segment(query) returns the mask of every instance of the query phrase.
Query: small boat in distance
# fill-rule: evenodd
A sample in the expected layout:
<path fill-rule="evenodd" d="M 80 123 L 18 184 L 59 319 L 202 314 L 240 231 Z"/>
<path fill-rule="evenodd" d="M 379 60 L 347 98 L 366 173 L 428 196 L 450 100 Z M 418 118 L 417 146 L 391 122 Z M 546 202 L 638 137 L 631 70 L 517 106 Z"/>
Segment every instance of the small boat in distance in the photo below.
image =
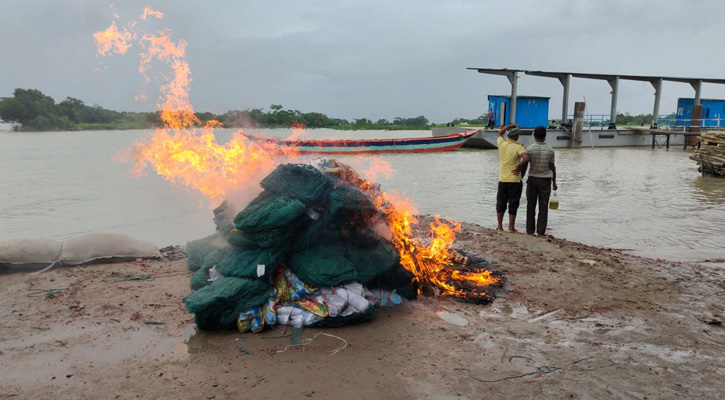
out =
<path fill-rule="evenodd" d="M 290 151 L 302 153 L 323 154 L 341 154 L 384 153 L 433 152 L 453 150 L 460 147 L 471 137 L 480 130 L 476 129 L 460 133 L 455 133 L 443 136 L 410 138 L 373 139 L 339 139 L 327 140 L 323 139 L 315 140 L 285 140 L 263 136 L 249 135 L 243 135 L 253 141 L 275 145 L 283 151 Z"/>

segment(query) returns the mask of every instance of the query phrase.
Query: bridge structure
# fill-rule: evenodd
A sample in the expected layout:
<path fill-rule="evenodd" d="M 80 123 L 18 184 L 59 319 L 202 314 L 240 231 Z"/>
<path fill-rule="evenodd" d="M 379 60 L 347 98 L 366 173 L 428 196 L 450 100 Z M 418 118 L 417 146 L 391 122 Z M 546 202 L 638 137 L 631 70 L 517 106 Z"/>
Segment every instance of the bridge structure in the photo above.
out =
<path fill-rule="evenodd" d="M 569 90 L 572 78 L 604 80 L 608 82 L 611 88 L 611 104 L 609 129 L 616 129 L 616 121 L 618 90 L 620 80 L 627 80 L 649 82 L 654 88 L 654 100 L 651 129 L 658 129 L 658 119 L 663 81 L 679 82 L 689 84 L 695 92 L 694 101 L 695 105 L 700 105 L 702 83 L 725 84 L 725 79 L 657 76 L 609 74 L 601 74 L 554 71 L 539 71 L 515 69 L 467 68 L 484 74 L 506 76 L 511 84 L 511 98 L 510 121 L 514 124 L 516 116 L 516 102 L 517 98 L 519 73 L 534 76 L 558 79 L 563 87 L 562 122 L 567 121 L 568 113 Z"/>

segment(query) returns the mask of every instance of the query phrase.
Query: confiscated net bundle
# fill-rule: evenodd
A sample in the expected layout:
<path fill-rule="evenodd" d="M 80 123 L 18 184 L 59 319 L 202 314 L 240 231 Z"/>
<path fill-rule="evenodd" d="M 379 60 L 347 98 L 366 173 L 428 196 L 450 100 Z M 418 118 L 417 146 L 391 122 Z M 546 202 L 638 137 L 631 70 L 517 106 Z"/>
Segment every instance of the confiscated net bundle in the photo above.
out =
<path fill-rule="evenodd" d="M 236 326 L 241 330 L 259 331 L 267 324 L 282 323 L 324 326 L 367 321 L 374 315 L 373 299 L 365 299 L 370 292 L 361 285 L 369 283 L 393 298 L 400 298 L 393 290 L 399 289 L 410 297 L 417 295 L 410 275 L 400 264 L 399 254 L 391 242 L 375 232 L 382 220 L 369 194 L 341 178 L 357 176 L 348 168 L 319 169 L 310 165 L 287 164 L 279 166 L 259 183 L 265 190 L 243 210 L 236 214 L 227 202 L 214 210 L 217 233 L 188 243 L 189 269 L 196 272 L 190 283 L 191 288 L 197 291 L 184 299 L 187 309 L 194 314 L 198 326 L 203 329 L 227 329 Z M 335 304 L 330 312 L 325 311 L 328 304 Z M 343 297 L 334 297 L 345 292 Z"/>

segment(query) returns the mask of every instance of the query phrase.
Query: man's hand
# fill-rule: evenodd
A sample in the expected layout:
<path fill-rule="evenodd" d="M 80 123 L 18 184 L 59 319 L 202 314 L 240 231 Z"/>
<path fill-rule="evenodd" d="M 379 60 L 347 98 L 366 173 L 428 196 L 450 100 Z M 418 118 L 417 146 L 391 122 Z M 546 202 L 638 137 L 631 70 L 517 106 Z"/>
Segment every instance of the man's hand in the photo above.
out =
<path fill-rule="evenodd" d="M 504 133 L 508 130 L 514 127 L 518 127 L 518 125 L 514 123 L 512 123 L 500 129 L 497 134 L 498 137 L 503 137 Z"/>
<path fill-rule="evenodd" d="M 559 188 L 558 187 L 555 181 L 554 181 L 552 186 L 554 191 L 555 191 Z"/>

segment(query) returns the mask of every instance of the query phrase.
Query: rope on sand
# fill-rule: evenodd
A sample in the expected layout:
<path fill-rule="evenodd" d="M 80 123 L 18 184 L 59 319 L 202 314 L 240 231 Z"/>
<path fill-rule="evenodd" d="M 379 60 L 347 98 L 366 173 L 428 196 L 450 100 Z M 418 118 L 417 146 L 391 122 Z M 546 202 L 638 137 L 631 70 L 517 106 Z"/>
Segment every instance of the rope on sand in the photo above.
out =
<path fill-rule="evenodd" d="M 117 279 L 109 281 L 103 280 L 103 282 L 109 283 L 113 283 L 129 281 L 134 281 L 149 280 L 154 279 L 151 275 L 147 274 L 140 275 L 126 274 Z M 118 276 L 121 274 L 117 273 L 113 273 L 110 275 L 114 276 Z"/>
<path fill-rule="evenodd" d="M 340 340 L 345 344 L 331 351 L 331 355 L 335 354 L 339 351 L 347 347 L 347 341 L 340 337 L 333 335 L 325 333 L 319 332 L 313 337 L 308 339 L 304 339 L 301 344 L 294 344 L 288 345 L 282 350 L 278 350 L 277 353 L 285 352 L 290 347 L 296 347 L 300 346 L 304 347 L 313 341 L 318 337 L 322 335 L 334 338 Z"/>
<path fill-rule="evenodd" d="M 60 263 L 59 260 L 57 260 L 41 270 L 34 272 L 30 275 L 38 275 L 48 271 Z"/>
<path fill-rule="evenodd" d="M 587 360 L 597 359 L 597 357 L 589 356 L 573 362 L 563 367 L 548 366 L 544 365 L 536 367 L 535 371 L 519 375 L 510 376 L 493 380 L 486 380 L 474 377 L 469 369 L 465 368 L 454 368 L 454 370 L 460 370 L 468 372 L 470 378 L 483 383 L 493 383 L 508 380 L 521 378 L 532 375 L 539 374 L 548 374 L 560 370 L 565 370 L 566 368 Z M 573 369 L 573 371 L 577 371 L 586 372 L 617 365 L 610 359 L 604 359 L 609 363 L 591 368 Z M 508 358 L 509 363 L 516 358 L 521 358 L 535 362 L 532 358 L 524 356 L 519 356 L 515 355 Z"/>
<path fill-rule="evenodd" d="M 27 297 L 39 297 L 43 296 L 47 298 L 51 298 L 55 297 L 55 295 L 68 289 L 66 288 L 55 288 L 53 289 L 27 289 L 27 290 L 32 293 L 27 294 Z"/>

